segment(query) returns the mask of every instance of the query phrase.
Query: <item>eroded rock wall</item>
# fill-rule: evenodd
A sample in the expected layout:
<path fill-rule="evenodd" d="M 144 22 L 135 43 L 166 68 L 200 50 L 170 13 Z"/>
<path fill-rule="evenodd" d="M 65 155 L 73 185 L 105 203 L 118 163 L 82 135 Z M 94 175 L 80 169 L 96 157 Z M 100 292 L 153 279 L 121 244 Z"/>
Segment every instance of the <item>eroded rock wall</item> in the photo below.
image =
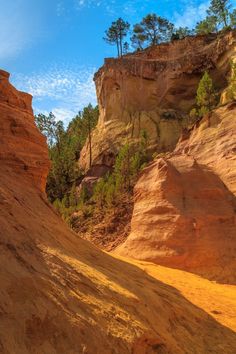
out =
<path fill-rule="evenodd" d="M 35 125 L 33 113 L 31 105 L 32 101 L 32 96 L 17 90 L 9 83 L 9 75 L 7 72 L 0 70 L 0 111 L 2 124 L 0 126 L 0 159 L 1 169 L 3 169 L 5 174 L 11 174 L 13 170 L 15 174 L 24 175 L 28 183 L 32 183 L 43 192 L 45 187 L 49 166 L 48 152 L 44 136 L 39 132 Z"/>
<path fill-rule="evenodd" d="M 227 106 L 217 109 L 195 126 L 189 138 L 180 141 L 174 152 L 155 161 L 144 170 L 135 188 L 135 203 L 131 227 L 131 233 L 125 243 L 118 248 L 116 252 L 123 255 L 191 271 L 219 281 L 236 283 L 236 181 L 236 104 L 232 103 Z"/>
<path fill-rule="evenodd" d="M 219 36 L 215 35 L 191 37 L 150 48 L 142 52 L 126 56 L 121 59 L 106 59 L 104 65 L 95 76 L 95 80 L 100 113 L 98 125 L 92 136 L 92 164 L 111 166 L 119 148 L 127 140 L 136 145 L 139 139 L 141 130 L 146 130 L 149 138 L 148 142 L 150 150 L 159 152 L 173 150 L 181 134 L 182 130 L 188 123 L 187 115 L 194 104 L 197 86 L 202 75 L 205 70 L 209 71 L 218 90 L 222 90 L 227 84 L 227 77 L 230 65 L 230 61 L 235 55 L 235 42 L 236 36 L 235 32 L 228 32 Z M 80 166 L 86 171 L 89 167 L 89 151 L 87 143 L 81 153 Z"/>

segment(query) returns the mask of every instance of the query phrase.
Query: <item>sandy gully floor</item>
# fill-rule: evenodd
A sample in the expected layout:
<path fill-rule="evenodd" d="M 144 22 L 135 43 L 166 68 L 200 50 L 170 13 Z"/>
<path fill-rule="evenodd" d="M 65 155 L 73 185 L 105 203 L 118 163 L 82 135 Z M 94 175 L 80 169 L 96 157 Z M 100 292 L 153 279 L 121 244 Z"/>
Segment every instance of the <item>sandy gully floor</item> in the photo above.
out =
<path fill-rule="evenodd" d="M 156 265 L 152 263 L 136 261 L 130 259 L 119 257 L 119 258 L 136 265 L 145 271 L 146 273 L 154 278 L 179 290 L 182 295 L 192 303 L 206 312 L 220 323 L 236 332 L 236 286 L 232 285 L 219 284 L 213 281 L 210 281 L 194 274 L 179 270 Z"/>

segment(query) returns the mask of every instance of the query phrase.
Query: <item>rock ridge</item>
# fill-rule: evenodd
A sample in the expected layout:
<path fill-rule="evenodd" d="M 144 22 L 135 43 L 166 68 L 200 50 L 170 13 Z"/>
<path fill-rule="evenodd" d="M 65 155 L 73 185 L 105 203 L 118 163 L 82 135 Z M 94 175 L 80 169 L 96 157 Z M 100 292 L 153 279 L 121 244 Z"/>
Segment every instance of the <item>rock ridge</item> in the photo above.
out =
<path fill-rule="evenodd" d="M 188 138 L 180 139 L 174 152 L 156 160 L 143 171 L 135 189 L 135 201 L 130 234 L 125 242 L 115 250 L 118 254 L 190 271 L 218 281 L 236 284 L 236 276 L 236 180 L 236 103 L 231 103 L 212 112 L 194 127 Z"/>
<path fill-rule="evenodd" d="M 5 171 L 5 173 L 24 174 L 27 181 L 33 184 L 42 191 L 44 191 L 46 183 L 46 179 L 50 165 L 48 155 L 47 147 L 45 143 L 45 139 L 36 127 L 33 114 L 32 105 L 32 96 L 26 93 L 18 91 L 9 82 L 10 74 L 2 70 L 0 72 L 0 84 L 1 88 L 0 93 L 0 100 L 1 118 L 2 122 L 0 129 L 0 162 Z"/>
<path fill-rule="evenodd" d="M 227 78 L 230 68 L 230 62 L 235 56 L 236 31 L 231 31 L 218 35 L 190 37 L 166 44 L 155 46 L 134 54 L 129 54 L 119 59 L 107 58 L 104 65 L 95 75 L 96 90 L 100 114 L 98 124 L 92 136 L 92 166 L 99 165 L 111 166 L 114 162 L 114 158 L 121 146 L 127 141 L 134 145 L 138 144 L 141 130 L 146 130 L 149 137 L 148 143 L 150 152 L 156 151 L 161 152 L 172 151 L 175 147 L 182 132 L 189 124 L 188 114 L 195 101 L 196 91 L 200 78 L 205 70 L 209 71 L 220 92 L 227 86 Z M 89 147 L 87 142 L 82 150 L 79 163 L 82 169 L 89 170 Z"/>

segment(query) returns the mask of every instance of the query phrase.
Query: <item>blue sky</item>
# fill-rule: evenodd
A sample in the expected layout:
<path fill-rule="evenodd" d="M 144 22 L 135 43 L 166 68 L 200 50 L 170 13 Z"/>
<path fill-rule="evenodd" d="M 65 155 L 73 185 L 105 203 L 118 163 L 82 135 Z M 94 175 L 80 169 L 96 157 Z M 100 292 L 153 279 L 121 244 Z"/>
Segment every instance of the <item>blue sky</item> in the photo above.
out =
<path fill-rule="evenodd" d="M 167 18 L 178 25 L 192 27 L 199 20 L 204 17 L 209 2 L 204 0 L 149 0 L 58 0 L 0 0 L 0 68 L 11 72 L 11 82 L 18 88 L 34 95 L 33 105 L 36 113 L 53 111 L 57 118 L 64 120 L 66 124 L 77 112 L 90 102 L 96 104 L 95 90 L 92 78 L 94 73 L 103 63 L 104 57 L 115 56 L 115 48 L 107 45 L 103 40 L 104 32 L 109 26 L 111 22 L 120 16 L 133 24 L 139 21 L 147 13 L 154 12 Z"/>

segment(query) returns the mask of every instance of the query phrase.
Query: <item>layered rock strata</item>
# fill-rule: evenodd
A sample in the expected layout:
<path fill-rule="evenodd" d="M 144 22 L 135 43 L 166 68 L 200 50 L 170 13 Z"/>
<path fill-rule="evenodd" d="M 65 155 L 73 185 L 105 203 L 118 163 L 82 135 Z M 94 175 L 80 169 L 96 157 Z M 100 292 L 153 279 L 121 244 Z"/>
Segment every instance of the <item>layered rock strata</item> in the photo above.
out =
<path fill-rule="evenodd" d="M 119 254 L 191 271 L 219 281 L 236 283 L 236 166 L 236 104 L 232 103 L 214 111 L 196 125 L 188 138 L 180 140 L 174 152 L 163 158 L 159 158 L 144 170 L 135 188 L 135 203 L 131 226 L 131 233 L 127 240 L 115 251 Z"/>
<path fill-rule="evenodd" d="M 144 51 L 125 56 L 120 59 L 106 59 L 104 66 L 95 74 L 95 81 L 100 114 L 98 124 L 92 136 L 92 165 L 110 167 L 113 163 L 118 150 L 127 141 L 135 146 L 139 143 L 141 131 L 146 130 L 148 137 L 149 152 L 155 151 L 162 152 L 173 150 L 183 130 L 189 124 L 187 115 L 194 104 L 198 83 L 204 71 L 209 70 L 216 87 L 221 92 L 227 85 L 227 78 L 230 68 L 230 62 L 235 56 L 235 42 L 236 36 L 235 32 L 226 32 L 226 34 L 191 37 L 152 47 Z M 87 142 L 81 152 L 80 165 L 86 172 L 89 168 L 89 147 Z"/>

